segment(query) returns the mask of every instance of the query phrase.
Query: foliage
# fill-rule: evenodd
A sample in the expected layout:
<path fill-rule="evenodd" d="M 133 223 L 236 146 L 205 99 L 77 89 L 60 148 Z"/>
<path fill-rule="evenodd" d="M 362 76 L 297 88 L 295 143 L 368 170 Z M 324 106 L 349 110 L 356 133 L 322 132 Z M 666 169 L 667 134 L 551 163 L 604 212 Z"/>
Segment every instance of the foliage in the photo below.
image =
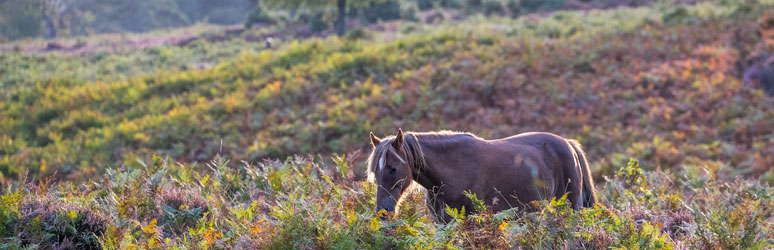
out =
<path fill-rule="evenodd" d="M 28 247 L 96 249 L 179 248 L 252 248 L 275 249 L 299 248 L 398 249 L 476 248 L 499 249 L 508 248 L 549 249 L 561 248 L 628 249 L 717 248 L 774 248 L 774 219 L 774 188 L 750 180 L 724 181 L 711 180 L 700 172 L 684 171 L 675 172 L 643 171 L 645 182 L 627 185 L 625 176 L 617 176 L 598 186 L 600 202 L 596 207 L 574 212 L 566 198 L 535 202 L 527 211 L 516 208 L 494 213 L 472 194 L 468 194 L 477 211 L 466 217 L 464 210 L 447 209 L 455 220 L 447 224 L 434 223 L 419 194 L 410 195 L 403 203 L 400 214 L 381 222 L 374 208 L 375 184 L 357 180 L 348 167 L 352 157 L 334 156 L 332 162 L 317 158 L 290 158 L 284 162 L 268 161 L 258 164 L 233 164 L 223 159 L 213 160 L 209 166 L 170 164 L 170 159 L 155 158 L 145 167 L 110 170 L 102 181 L 85 184 L 4 182 L 10 187 L 19 187 L 14 192 L 3 196 L 0 214 L 12 215 L 0 243 L 3 248 L 24 248 Z M 648 198 L 644 193 L 621 195 L 621 190 L 651 190 L 654 195 Z M 696 187 L 691 183 L 697 178 L 707 180 L 711 185 Z M 200 209 L 193 217 L 188 211 Z"/>
<path fill-rule="evenodd" d="M 194 24 L 198 22 L 207 22 L 219 24 L 235 24 L 243 22 L 254 5 L 249 0 L 221 0 L 217 2 L 205 0 L 141 0 L 133 1 L 71 0 L 14 0 L 0 2 L 0 12 L 4 18 L 0 18 L 0 36 L 12 40 L 22 38 L 40 36 L 52 37 L 61 36 L 87 35 L 95 33 L 142 32 L 163 28 L 180 27 Z"/>
<path fill-rule="evenodd" d="M 561 6 L 565 4 L 566 0 L 520 0 L 521 7 L 530 12 L 534 11 L 560 8 Z"/>
<path fill-rule="evenodd" d="M 336 9 L 335 18 L 336 33 L 340 36 L 346 35 L 346 19 L 354 10 L 352 9 L 363 6 L 369 6 L 364 9 L 365 18 L 371 22 L 375 22 L 378 18 L 386 18 L 399 17 L 399 3 L 394 1 L 376 0 L 287 0 L 264 0 L 266 5 L 272 7 L 278 7 L 294 11 L 303 7 L 316 9 L 312 15 L 321 15 L 327 10 L 332 9 Z M 320 31 L 319 27 L 311 29 Z"/>
<path fill-rule="evenodd" d="M 483 12 L 487 15 L 491 15 L 501 13 L 504 11 L 504 7 L 502 3 L 498 1 L 494 0 L 487 0 L 482 3 Z"/>
<path fill-rule="evenodd" d="M 0 2 L 0 41 L 39 37 L 51 38 L 60 37 L 71 37 L 107 33 L 142 32 L 186 26 L 201 23 L 224 24 L 234 24 L 243 23 L 246 28 L 251 28 L 255 24 L 279 24 L 283 26 L 296 28 L 300 23 L 306 24 L 318 35 L 328 35 L 327 29 L 334 25 L 334 20 L 338 22 L 338 11 L 343 11 L 342 15 L 350 18 L 359 17 L 356 21 L 366 25 L 380 20 L 385 21 L 401 18 L 414 21 L 418 20 L 416 12 L 434 9 L 450 13 L 456 19 L 461 19 L 481 13 L 488 15 L 509 15 L 513 17 L 529 13 L 573 9 L 605 8 L 628 5 L 641 5 L 658 1 L 652 0 L 625 1 L 589 0 L 411 0 L 342 0 L 346 9 L 334 11 L 339 1 L 327 0 L 297 0 L 287 1 L 265 0 L 223 0 L 216 2 L 204 0 L 142 0 L 126 2 L 117 1 L 79 0 L 7 0 Z M 299 23 L 298 16 L 316 17 Z M 679 8 L 676 16 L 679 20 Z"/>
<path fill-rule="evenodd" d="M 347 35 L 346 38 L 353 41 L 361 39 L 365 39 L 370 38 L 371 34 L 367 30 L 362 28 L 358 28 L 358 29 L 351 30 Z"/>
<path fill-rule="evenodd" d="M 29 37 L 38 35 L 42 29 L 40 19 L 41 11 L 37 2 L 25 0 L 10 0 L 8 1 L 0 2 L 0 14 L 3 18 L 0 21 L 0 42 L 6 39 L 15 39 L 23 37 Z"/>
<path fill-rule="evenodd" d="M 435 6 L 433 6 L 435 1 L 431 0 L 416 0 L 416 2 L 418 9 L 424 11 L 432 8 Z"/>
<path fill-rule="evenodd" d="M 104 234 L 109 222 L 107 218 L 99 212 L 85 207 L 81 207 L 59 202 L 44 202 L 28 200 L 22 206 L 19 212 L 20 216 L 10 232 L 14 233 L 12 242 L 26 246 L 37 246 L 50 249 L 100 249 L 98 239 Z"/>
<path fill-rule="evenodd" d="M 272 24 L 276 23 L 276 20 L 269 15 L 264 9 L 264 8 L 259 5 L 253 9 L 253 11 L 247 16 L 247 20 L 245 21 L 245 25 L 247 28 L 251 28 L 253 24 Z"/>
<path fill-rule="evenodd" d="M 396 1 L 386 1 L 384 2 L 379 2 L 375 3 L 373 2 L 364 7 L 360 8 L 359 13 L 362 13 L 362 17 L 367 21 L 371 23 L 375 23 L 379 21 L 387 21 L 402 18 L 400 13 L 401 9 L 400 4 Z"/>

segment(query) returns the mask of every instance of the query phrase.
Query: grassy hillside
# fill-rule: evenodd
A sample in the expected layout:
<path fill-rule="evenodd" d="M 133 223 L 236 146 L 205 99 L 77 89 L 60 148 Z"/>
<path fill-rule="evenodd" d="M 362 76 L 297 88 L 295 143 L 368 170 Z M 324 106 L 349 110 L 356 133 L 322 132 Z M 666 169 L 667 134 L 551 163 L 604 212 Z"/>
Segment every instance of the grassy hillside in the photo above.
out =
<path fill-rule="evenodd" d="M 772 100 L 759 90 L 742 86 L 737 65 L 764 43 L 756 34 L 762 7 L 752 4 L 704 4 L 686 7 L 660 6 L 588 12 L 560 12 L 544 18 L 496 19 L 471 18 L 463 22 L 432 27 L 411 24 L 402 27 L 408 34 L 393 39 L 353 40 L 342 38 L 312 39 L 284 44 L 280 49 L 255 52 L 241 42 L 191 45 L 186 47 L 160 47 L 120 55 L 102 54 L 76 57 L 57 55 L 3 55 L 4 65 L 17 65 L 6 77 L 25 80 L 24 74 L 38 76 L 34 82 L 10 80 L 0 100 L 0 170 L 10 177 L 29 169 L 31 176 L 48 176 L 55 172 L 75 178 L 101 173 L 106 167 L 136 166 L 136 159 L 153 154 L 167 155 L 180 162 L 206 161 L 217 154 L 248 161 L 300 154 L 347 152 L 367 147 L 366 132 L 391 133 L 397 127 L 412 130 L 450 129 L 471 131 L 489 139 L 529 131 L 550 131 L 580 140 L 591 154 L 596 175 L 612 173 L 610 167 L 624 164 L 628 155 L 642 160 L 646 169 L 671 168 L 685 164 L 723 166 L 726 174 L 765 173 L 773 163 L 774 112 L 770 109 Z M 236 58 L 197 71 L 164 66 L 167 55 L 172 66 L 191 58 L 214 57 L 230 48 L 242 48 L 240 53 L 223 52 Z M 162 65 L 159 72 L 125 78 L 125 68 L 142 71 L 154 65 Z M 33 73 L 24 73 L 20 62 L 28 62 Z"/>
<path fill-rule="evenodd" d="M 188 44 L 75 54 L 11 52 L 0 54 L 0 178 L 2 199 L 0 203 L 0 249 L 26 246 L 125 249 L 130 248 L 488 248 L 722 248 L 774 248 L 774 189 L 774 98 L 741 80 L 752 59 L 773 51 L 774 42 L 763 36 L 773 15 L 763 13 L 774 5 L 771 0 L 706 2 L 693 5 L 654 4 L 650 6 L 531 15 L 516 19 L 476 16 L 460 21 L 430 25 L 402 21 L 372 26 L 347 36 L 283 41 L 272 49 L 263 49 L 263 44 L 246 42 L 248 36 L 270 35 L 272 27 L 226 39 L 200 39 Z M 417 131 L 444 129 L 470 131 L 488 139 L 532 131 L 548 131 L 579 140 L 588 153 L 603 205 L 580 212 L 571 211 L 563 200 L 538 204 L 540 212 L 524 215 L 511 211 L 494 215 L 486 211 L 448 225 L 432 224 L 417 196 L 406 202 L 399 217 L 383 223 L 375 219 L 372 183 L 362 182 L 369 130 L 381 135 L 394 132 L 397 127 Z M 346 152 L 349 157 L 328 157 Z"/>

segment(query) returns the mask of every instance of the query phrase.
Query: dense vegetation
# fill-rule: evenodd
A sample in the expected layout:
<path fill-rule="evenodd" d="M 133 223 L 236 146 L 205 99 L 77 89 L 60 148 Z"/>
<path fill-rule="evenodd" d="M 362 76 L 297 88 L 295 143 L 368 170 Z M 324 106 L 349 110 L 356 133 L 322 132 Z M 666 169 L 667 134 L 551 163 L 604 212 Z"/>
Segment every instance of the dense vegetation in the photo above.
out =
<path fill-rule="evenodd" d="M 134 32 L 142 32 L 155 29 L 187 26 L 199 22 L 206 22 L 218 24 L 239 24 L 243 22 L 255 5 L 249 0 L 221 0 L 217 1 L 197 0 L 141 0 L 127 1 L 105 0 L 2 0 L 0 4 L 0 41 L 42 36 L 49 38 L 87 35 L 101 33 Z"/>
<path fill-rule="evenodd" d="M 437 13 L 444 12 L 455 17 L 462 17 L 478 13 L 489 15 L 506 15 L 514 17 L 525 14 L 562 9 L 577 9 L 619 6 L 636 6 L 657 1 L 655 0 L 629 0 L 621 1 L 599 0 L 387 0 L 223 0 L 216 1 L 204 0 L 143 0 L 127 1 L 105 0 L 2 0 L 0 4 L 0 42 L 11 40 L 39 37 L 51 38 L 80 36 L 107 33 L 136 32 L 146 32 L 151 30 L 180 27 L 200 23 L 225 24 L 244 24 L 249 27 L 255 24 L 282 24 L 286 25 L 301 24 L 316 32 L 328 29 L 335 23 L 347 24 L 338 28 L 343 32 L 348 26 L 400 19 L 409 20 L 417 20 L 424 16 L 420 12 L 433 10 Z M 440 15 L 430 15 L 430 19 L 437 19 Z M 338 7 L 339 3 L 343 4 L 343 10 Z"/>
<path fill-rule="evenodd" d="M 565 199 L 537 203 L 538 212 L 524 214 L 514 210 L 493 214 L 480 204 L 477 215 L 457 215 L 451 224 L 434 224 L 423 206 L 422 195 L 413 195 L 402 205 L 400 215 L 383 222 L 377 218 L 373 196 L 376 190 L 373 183 L 358 181 L 352 171 L 353 158 L 334 158 L 335 165 L 324 159 L 294 158 L 284 162 L 272 161 L 259 164 L 235 163 L 219 158 L 205 165 L 181 165 L 156 157 L 136 169 L 124 168 L 110 171 L 100 180 L 78 185 L 38 182 L 27 185 L 6 184 L 0 205 L 0 248 L 16 249 L 20 246 L 36 246 L 47 249 L 388 249 L 497 249 L 512 248 L 541 249 L 603 249 L 614 248 L 647 249 L 769 249 L 774 246 L 774 189 L 752 181 L 720 181 L 717 173 L 696 165 L 673 171 L 643 171 L 635 161 L 626 164 L 598 188 L 602 205 L 576 213 Z"/>
<path fill-rule="evenodd" d="M 477 15 L 452 23 L 424 24 L 407 20 L 360 28 L 343 37 L 313 38 L 295 41 L 290 37 L 269 50 L 254 41 L 279 29 L 274 26 L 211 39 L 131 50 L 84 52 L 79 54 L 7 52 L 0 55 L 0 195 L 0 249 L 24 246 L 95 248 L 338 248 L 501 248 L 506 247 L 545 248 L 771 248 L 774 244 L 774 189 L 774 98 L 742 78 L 773 51 L 774 16 L 763 13 L 774 1 L 728 1 L 681 5 L 658 3 L 646 7 L 561 12 L 517 18 Z M 511 211 L 493 214 L 481 208 L 479 214 L 445 225 L 431 223 L 417 195 L 403 205 L 401 216 L 380 224 L 373 209 L 373 184 L 362 182 L 364 150 L 369 150 L 367 132 L 392 133 L 397 126 L 410 130 L 466 130 L 490 139 L 528 131 L 549 131 L 581 141 L 590 158 L 602 202 L 601 206 L 575 213 L 562 200 L 539 203 L 540 212 L 527 214 Z M 345 151 L 350 157 L 327 157 Z"/>

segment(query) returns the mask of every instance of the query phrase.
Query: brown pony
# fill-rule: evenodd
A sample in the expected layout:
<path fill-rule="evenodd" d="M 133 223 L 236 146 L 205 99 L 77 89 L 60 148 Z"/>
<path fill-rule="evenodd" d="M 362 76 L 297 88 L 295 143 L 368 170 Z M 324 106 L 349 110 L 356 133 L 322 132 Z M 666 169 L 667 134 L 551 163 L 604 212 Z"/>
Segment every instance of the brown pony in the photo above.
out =
<path fill-rule="evenodd" d="M 396 135 L 380 139 L 370 133 L 373 150 L 368 159 L 369 179 L 378 185 L 376 211 L 383 209 L 389 212 L 394 212 L 412 184 L 419 184 L 427 190 L 427 206 L 439 221 L 446 222 L 451 218 L 445 213 L 445 206 L 460 209 L 464 207 L 467 212 L 474 211 L 472 201 L 462 193 L 469 190 L 496 211 L 517 207 L 524 209 L 531 201 L 555 198 L 559 198 L 566 194 L 574 209 L 579 210 L 585 207 L 591 207 L 596 201 L 594 187 L 585 155 L 578 142 L 548 133 L 526 133 L 495 140 L 485 140 L 469 133 L 443 132 L 420 133 L 410 132 L 404 134 L 400 128 Z"/>

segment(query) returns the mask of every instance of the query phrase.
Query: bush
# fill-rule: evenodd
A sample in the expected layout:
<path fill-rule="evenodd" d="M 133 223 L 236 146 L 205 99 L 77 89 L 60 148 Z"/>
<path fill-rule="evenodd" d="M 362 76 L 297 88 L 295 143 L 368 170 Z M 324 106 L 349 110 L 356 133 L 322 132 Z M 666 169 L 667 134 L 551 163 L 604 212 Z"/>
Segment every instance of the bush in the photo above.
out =
<path fill-rule="evenodd" d="M 361 8 L 360 12 L 365 20 L 371 23 L 375 23 L 379 21 L 385 21 L 399 19 L 401 18 L 401 10 L 400 3 L 396 1 L 385 1 L 387 2 L 371 3 L 365 7 Z"/>
<path fill-rule="evenodd" d="M 769 60 L 769 62 L 764 63 L 761 67 L 760 71 L 759 82 L 763 90 L 770 96 L 774 96 L 774 60 Z"/>
<path fill-rule="evenodd" d="M 402 8 L 401 9 L 401 19 L 409 21 L 415 22 L 419 21 L 418 12 L 419 12 L 418 8 L 414 5 L 409 5 Z"/>
<path fill-rule="evenodd" d="M 351 30 L 347 33 L 346 37 L 350 40 L 354 40 L 367 39 L 371 37 L 371 35 L 367 29 L 363 28 L 359 28 Z"/>
<path fill-rule="evenodd" d="M 299 19 L 304 23 L 308 24 L 311 31 L 314 32 L 319 32 L 330 28 L 330 24 L 327 20 L 326 22 L 324 13 L 320 12 L 316 12 L 311 14 L 305 13 L 299 16 Z"/>
<path fill-rule="evenodd" d="M 521 5 L 520 0 L 508 0 L 506 4 L 506 6 L 511 17 L 515 18 L 519 16 L 521 13 Z"/>
<path fill-rule="evenodd" d="M 466 8 L 472 9 L 476 9 L 482 6 L 483 0 L 465 0 L 465 4 Z"/>
<path fill-rule="evenodd" d="M 503 14 L 505 11 L 504 7 L 500 1 L 496 0 L 485 0 L 483 3 L 483 8 L 485 15 Z"/>
<path fill-rule="evenodd" d="M 424 11 L 433 8 L 435 0 L 416 0 L 416 4 L 419 10 Z"/>
<path fill-rule="evenodd" d="M 164 190 L 158 198 L 157 211 L 162 212 L 156 216 L 159 226 L 163 227 L 164 232 L 176 236 L 182 236 L 182 234 L 188 232 L 188 229 L 195 227 L 198 220 L 205 214 L 209 212 L 209 208 L 204 199 L 200 191 L 195 187 L 184 189 L 172 189 Z"/>
<path fill-rule="evenodd" d="M 249 14 L 245 23 L 245 27 L 249 29 L 254 24 L 275 24 L 276 20 L 268 15 L 263 9 L 262 7 L 258 6 Z"/>
<path fill-rule="evenodd" d="M 743 80 L 746 86 L 764 89 L 765 93 L 771 96 L 774 96 L 774 57 L 765 52 L 761 52 L 753 56 L 749 59 L 751 66 L 744 71 Z"/>
<path fill-rule="evenodd" d="M 462 0 L 439 0 L 440 2 L 440 6 L 445 8 L 458 9 L 462 8 L 463 7 Z"/>
<path fill-rule="evenodd" d="M 662 21 L 663 23 L 672 25 L 676 24 L 683 23 L 689 18 L 689 14 L 687 9 L 683 7 L 678 7 L 668 12 L 663 16 Z"/>
<path fill-rule="evenodd" d="M 520 0 L 521 8 L 528 12 L 555 10 L 560 8 L 565 5 L 566 0 Z"/>
<path fill-rule="evenodd" d="M 35 201 L 25 204 L 21 210 L 21 217 L 15 228 L 16 235 L 18 236 L 22 246 L 37 246 L 49 249 L 101 249 L 98 240 L 106 231 L 109 221 L 105 216 L 98 212 L 81 207 L 59 203 L 45 202 L 39 202 Z"/>
<path fill-rule="evenodd" d="M 0 196 L 0 237 L 4 238 L 8 238 L 14 236 L 14 226 L 20 218 L 20 212 L 21 204 L 24 198 L 20 192 L 18 191 Z M 1 175 L 0 179 L 2 179 Z"/>
<path fill-rule="evenodd" d="M 433 24 L 441 22 L 445 20 L 445 17 L 443 13 L 439 11 L 434 11 L 433 13 L 429 15 L 425 18 L 424 22 L 427 23 Z"/>
<path fill-rule="evenodd" d="M 545 2 L 544 0 L 520 0 L 521 8 L 525 9 L 528 12 L 533 12 L 537 10 L 543 6 Z"/>

